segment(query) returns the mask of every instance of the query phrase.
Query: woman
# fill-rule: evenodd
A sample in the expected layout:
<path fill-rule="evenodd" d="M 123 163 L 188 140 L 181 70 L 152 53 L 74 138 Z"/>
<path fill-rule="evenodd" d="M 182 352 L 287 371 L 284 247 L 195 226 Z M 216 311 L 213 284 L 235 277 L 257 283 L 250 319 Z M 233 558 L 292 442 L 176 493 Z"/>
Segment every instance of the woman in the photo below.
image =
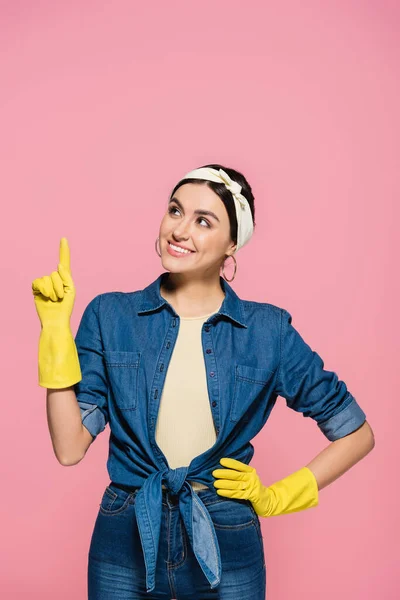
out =
<path fill-rule="evenodd" d="M 188 172 L 173 189 L 155 246 L 166 271 L 144 289 L 128 293 L 110 292 L 97 295 L 86 307 L 74 342 L 69 325 L 75 293 L 66 238 L 61 239 L 59 270 L 33 282 L 33 292 L 42 327 L 39 345 L 39 384 L 49 389 L 49 424 L 56 455 L 63 464 L 77 464 L 98 434 L 110 423 L 110 451 L 107 467 L 111 481 L 102 496 L 89 550 L 88 583 L 90 600 L 133 598 L 235 598 L 260 600 L 266 596 L 266 566 L 259 518 L 290 513 L 318 506 L 318 482 L 312 470 L 306 466 L 271 486 L 264 486 L 250 463 L 254 450 L 250 441 L 265 424 L 279 394 L 291 408 L 313 418 L 331 442 L 356 431 L 366 420 L 365 414 L 337 374 L 323 369 L 324 363 L 292 326 L 290 312 L 271 304 L 240 299 L 229 284 L 237 272 L 234 254 L 251 239 L 254 229 L 254 198 L 249 184 L 240 172 L 213 164 Z M 226 280 L 223 263 L 231 256 L 235 263 L 234 276 Z M 62 394 L 66 406 L 60 408 Z"/>

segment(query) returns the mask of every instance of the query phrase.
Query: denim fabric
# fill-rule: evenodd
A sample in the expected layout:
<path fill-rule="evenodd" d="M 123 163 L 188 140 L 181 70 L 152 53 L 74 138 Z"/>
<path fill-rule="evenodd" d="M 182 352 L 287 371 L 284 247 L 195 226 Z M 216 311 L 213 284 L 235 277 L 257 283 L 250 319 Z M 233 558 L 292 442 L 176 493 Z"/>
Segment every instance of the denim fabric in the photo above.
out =
<path fill-rule="evenodd" d="M 160 538 L 156 568 L 156 588 L 148 593 L 145 588 L 146 580 L 144 560 L 136 514 L 136 500 L 138 489 L 120 488 L 111 483 L 103 492 L 90 544 L 88 567 L 88 600 L 133 600 L 137 598 L 191 600 L 195 598 L 229 600 L 264 600 L 266 588 L 266 566 L 260 520 L 249 501 L 228 499 L 220 496 L 215 491 L 199 490 L 199 497 L 210 515 L 215 529 L 221 554 L 222 576 L 218 590 L 210 589 L 209 584 L 194 554 L 180 513 L 179 497 L 163 489 Z"/>
<path fill-rule="evenodd" d="M 211 587 L 217 587 L 221 580 L 221 560 L 218 540 L 211 517 L 199 494 L 194 491 L 188 480 L 201 482 L 214 492 L 212 471 L 220 467 L 219 458 L 230 457 L 249 464 L 255 452 L 251 441 L 265 425 L 278 397 L 282 396 L 290 408 L 314 419 L 323 434 L 332 442 L 354 431 L 363 424 L 367 416 L 335 372 L 325 370 L 323 360 L 304 340 L 292 324 L 292 316 L 288 311 L 272 304 L 240 299 L 231 286 L 220 276 L 220 283 L 225 296 L 219 311 L 205 321 L 201 332 L 210 406 L 217 434 L 216 442 L 211 448 L 193 459 L 189 465 L 171 469 L 164 454 L 156 443 L 155 434 L 159 405 L 169 363 L 179 330 L 179 315 L 160 294 L 160 285 L 169 272 L 164 272 L 143 290 L 131 292 L 109 292 L 97 295 L 85 309 L 75 338 L 83 379 L 74 386 L 84 425 L 95 438 L 109 422 L 111 433 L 107 468 L 112 483 L 139 488 L 135 498 L 135 509 L 146 568 L 147 592 L 154 589 L 162 513 L 162 486 L 179 497 L 179 508 L 193 552 Z"/>

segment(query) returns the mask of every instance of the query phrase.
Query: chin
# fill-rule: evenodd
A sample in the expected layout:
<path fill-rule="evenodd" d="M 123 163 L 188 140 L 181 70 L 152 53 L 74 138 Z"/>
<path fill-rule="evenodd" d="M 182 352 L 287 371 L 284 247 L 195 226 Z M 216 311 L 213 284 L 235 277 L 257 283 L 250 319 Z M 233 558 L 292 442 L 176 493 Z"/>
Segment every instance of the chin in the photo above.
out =
<path fill-rule="evenodd" d="M 159 260 L 161 260 L 162 267 L 172 273 L 179 273 L 185 271 L 179 264 L 177 265 L 173 260 L 169 260 L 163 257 Z M 191 270 L 190 267 L 189 269 L 185 269 L 187 270 Z"/>

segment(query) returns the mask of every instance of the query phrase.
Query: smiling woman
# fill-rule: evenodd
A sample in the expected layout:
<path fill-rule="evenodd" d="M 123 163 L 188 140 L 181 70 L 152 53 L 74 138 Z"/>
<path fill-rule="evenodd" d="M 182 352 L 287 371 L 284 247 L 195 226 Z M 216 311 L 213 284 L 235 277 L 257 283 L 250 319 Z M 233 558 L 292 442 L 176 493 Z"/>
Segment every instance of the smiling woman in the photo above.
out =
<path fill-rule="evenodd" d="M 197 195 L 197 206 L 192 205 L 192 216 L 209 217 L 209 219 L 201 219 L 197 220 L 203 223 L 202 227 L 211 228 L 218 225 L 222 229 L 228 224 L 230 237 L 236 246 L 235 253 L 243 245 L 249 241 L 255 229 L 255 211 L 254 198 L 251 186 L 242 173 L 218 164 L 208 164 L 190 172 L 176 184 L 170 195 L 168 213 L 173 213 L 177 206 L 182 217 L 185 213 L 185 208 L 182 200 L 182 187 L 190 184 L 190 197 L 195 193 L 192 187 L 196 186 L 200 188 Z M 238 242 L 238 214 L 244 239 Z M 233 191 L 236 195 L 235 202 L 232 202 Z M 183 197 L 187 198 L 189 193 L 185 191 Z M 208 189 L 212 191 L 214 195 L 208 193 Z M 225 211 L 221 209 L 225 206 Z"/>
<path fill-rule="evenodd" d="M 285 397 L 290 408 L 312 418 L 331 442 L 348 435 L 364 424 L 366 416 L 345 384 L 333 371 L 327 371 L 320 356 L 307 344 L 293 326 L 288 310 L 268 303 L 240 299 L 223 273 L 226 259 L 235 255 L 254 233 L 254 196 L 243 174 L 214 164 L 190 171 L 174 188 L 159 227 L 160 259 L 165 270 L 145 288 L 128 293 L 108 292 L 97 295 L 85 308 L 74 342 L 69 323 L 75 292 L 70 269 L 69 247 L 65 238 L 61 241 L 58 271 L 33 282 L 36 306 L 43 325 L 39 356 L 40 385 L 49 388 L 48 416 L 53 445 L 64 464 L 74 464 L 84 457 L 89 446 L 109 423 L 111 431 L 107 469 L 111 481 L 102 494 L 90 546 L 88 568 L 88 600 L 119 599 L 127 593 L 132 597 L 175 597 L 175 589 L 188 590 L 187 597 L 204 597 L 217 587 L 219 599 L 240 596 L 242 600 L 264 600 L 266 585 L 266 566 L 259 518 L 303 510 L 319 505 L 318 483 L 312 469 L 306 466 L 272 485 L 264 486 L 251 463 L 254 451 L 251 441 L 266 423 L 279 395 Z"/>
<path fill-rule="evenodd" d="M 221 297 L 221 287 L 219 281 L 221 267 L 225 279 L 230 282 L 235 278 L 237 264 L 234 254 L 246 243 L 250 240 L 255 228 L 254 215 L 254 198 L 251 187 L 244 175 L 237 171 L 217 164 L 210 164 L 191 171 L 177 183 L 171 192 L 166 213 L 160 224 L 159 236 L 156 241 L 160 246 L 159 255 L 162 259 L 163 265 L 170 273 L 167 284 L 161 288 L 161 293 L 175 308 L 178 313 L 192 316 L 205 314 L 210 308 L 216 305 Z M 232 279 L 227 279 L 224 272 L 225 262 L 230 256 L 234 262 L 235 270 Z M 186 258 L 178 262 L 174 260 Z"/>

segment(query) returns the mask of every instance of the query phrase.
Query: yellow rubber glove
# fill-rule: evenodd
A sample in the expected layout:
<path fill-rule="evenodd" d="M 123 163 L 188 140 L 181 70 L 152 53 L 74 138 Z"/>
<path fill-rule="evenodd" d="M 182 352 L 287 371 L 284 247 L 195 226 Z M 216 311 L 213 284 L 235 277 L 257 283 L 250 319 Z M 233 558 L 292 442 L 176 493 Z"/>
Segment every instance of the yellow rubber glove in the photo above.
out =
<path fill-rule="evenodd" d="M 75 287 L 72 279 L 70 267 L 70 253 L 67 240 L 64 236 L 60 242 L 58 271 L 53 271 L 50 276 L 46 275 L 33 281 L 32 288 L 36 309 L 42 326 L 39 342 L 38 364 L 39 386 L 57 389 L 69 387 L 78 382 L 82 379 L 77 349 L 70 327 L 70 320 L 75 298 Z"/>
<path fill-rule="evenodd" d="M 292 474 L 268 487 L 263 486 L 255 468 L 235 459 L 229 458 L 222 458 L 219 463 L 229 468 L 213 470 L 212 475 L 218 479 L 214 483 L 218 494 L 229 498 L 250 500 L 256 513 L 260 516 L 265 517 L 287 514 L 304 510 L 318 505 L 318 486 L 314 474 L 308 467 L 304 467 Z"/>

